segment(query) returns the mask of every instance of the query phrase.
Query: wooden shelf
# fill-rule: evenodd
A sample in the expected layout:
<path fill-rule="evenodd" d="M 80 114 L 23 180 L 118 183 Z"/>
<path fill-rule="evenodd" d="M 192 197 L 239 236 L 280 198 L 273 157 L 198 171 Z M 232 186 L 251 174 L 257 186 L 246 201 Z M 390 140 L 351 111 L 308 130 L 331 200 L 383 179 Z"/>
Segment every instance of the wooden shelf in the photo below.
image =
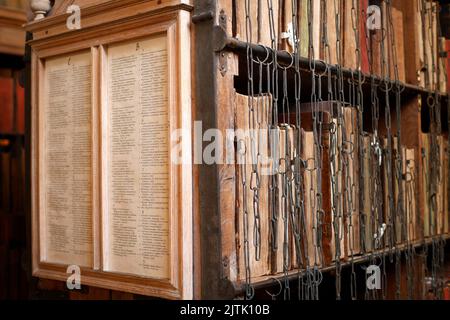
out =
<path fill-rule="evenodd" d="M 412 247 L 417 248 L 423 247 L 432 244 L 433 240 L 442 240 L 446 241 L 450 240 L 450 234 L 438 235 L 440 236 L 429 237 L 422 240 L 413 241 L 409 244 L 404 243 L 399 245 L 395 248 L 395 247 L 390 250 L 387 247 L 383 249 L 367 254 L 356 256 L 352 260 L 341 261 L 341 267 L 344 268 L 349 266 L 352 264 L 360 264 L 368 261 L 375 256 L 386 256 L 398 249 L 403 252 L 411 245 Z M 284 280 L 286 277 L 290 281 L 297 279 L 299 273 L 299 269 L 288 271 L 287 277 L 283 274 L 271 275 L 252 279 L 252 285 L 256 290 L 269 287 L 274 285 L 274 280 Z M 245 292 L 245 282 L 235 282 L 233 285 L 237 296 Z M 337 265 L 333 264 L 319 269 L 323 273 L 335 271 Z"/>
<path fill-rule="evenodd" d="M 353 70 L 328 64 L 320 60 L 309 60 L 308 58 L 298 57 L 298 62 L 302 84 L 302 89 L 301 96 L 304 102 L 309 102 L 308 99 L 311 94 L 311 85 L 312 73 L 310 69 L 311 64 L 315 64 L 315 75 L 322 75 L 322 99 L 326 100 L 327 96 L 328 74 L 331 74 L 332 78 L 336 79 L 338 74 L 342 74 L 344 81 L 344 99 L 349 100 L 348 94 L 351 82 L 361 79 L 362 83 L 361 89 L 364 96 L 364 105 L 371 105 L 370 100 L 370 95 L 372 88 L 372 84 L 378 88 L 378 95 L 380 99 L 380 106 L 385 102 L 385 88 L 390 88 L 389 93 L 389 99 L 391 103 L 391 107 L 395 107 L 395 93 L 400 89 L 402 101 L 421 96 L 425 103 L 430 96 L 437 98 L 441 101 L 441 105 L 446 106 L 448 101 L 448 94 L 433 91 L 414 85 L 392 80 L 387 78 L 383 79 L 376 75 L 367 74 L 357 70 Z M 237 91 L 241 93 L 245 94 L 247 90 L 247 61 L 246 56 L 248 47 L 252 50 L 254 58 L 272 64 L 275 53 L 271 48 L 257 44 L 250 44 L 228 36 L 223 28 L 219 26 L 214 26 L 214 49 L 216 52 L 227 51 L 232 52 L 237 54 L 239 58 L 239 74 L 235 82 Z M 276 51 L 277 62 L 280 66 L 287 67 L 293 64 L 294 55 L 284 51 Z M 289 68 L 287 72 L 288 82 L 288 91 L 290 96 L 293 96 L 294 89 L 293 87 L 295 72 L 293 68 Z M 254 83 L 258 85 L 259 79 L 258 72 L 258 68 L 254 68 Z M 283 88 L 281 83 L 282 79 L 280 70 L 280 82 L 279 89 Z M 264 84 L 266 79 L 262 79 Z"/>

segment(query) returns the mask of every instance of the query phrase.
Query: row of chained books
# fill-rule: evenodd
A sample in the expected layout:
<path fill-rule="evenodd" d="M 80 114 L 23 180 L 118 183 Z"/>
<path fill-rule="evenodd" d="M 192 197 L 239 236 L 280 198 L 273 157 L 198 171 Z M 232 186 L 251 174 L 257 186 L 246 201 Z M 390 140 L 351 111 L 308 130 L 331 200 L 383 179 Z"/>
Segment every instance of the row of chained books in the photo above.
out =
<path fill-rule="evenodd" d="M 389 1 L 379 0 L 296 0 L 292 1 L 276 0 L 261 1 L 253 0 L 234 0 L 233 36 L 239 40 L 261 44 L 274 49 L 297 53 L 303 57 L 324 61 L 330 64 L 338 64 L 353 70 L 360 70 L 366 74 L 374 74 L 384 78 L 388 78 L 434 90 L 446 91 L 447 81 L 445 69 L 447 64 L 445 39 L 439 35 L 439 2 L 424 0 L 393 0 Z"/>
<path fill-rule="evenodd" d="M 238 279 L 244 280 L 249 269 L 252 278 L 256 278 L 314 266 L 323 267 L 332 265 L 336 260 L 345 261 L 355 257 L 449 232 L 448 195 L 448 141 L 446 137 L 422 133 L 419 146 L 402 145 L 394 134 L 379 136 L 363 131 L 361 112 L 357 108 L 335 101 L 301 105 L 300 110 L 276 116 L 272 111 L 272 100 L 270 94 L 251 97 L 235 93 L 236 183 L 237 200 L 236 207 L 236 242 Z"/>

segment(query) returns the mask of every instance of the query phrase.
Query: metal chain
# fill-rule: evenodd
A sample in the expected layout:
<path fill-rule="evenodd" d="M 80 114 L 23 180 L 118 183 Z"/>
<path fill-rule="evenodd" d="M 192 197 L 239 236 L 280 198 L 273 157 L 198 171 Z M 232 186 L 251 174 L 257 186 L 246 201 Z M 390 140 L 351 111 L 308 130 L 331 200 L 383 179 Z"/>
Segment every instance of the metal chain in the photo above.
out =
<path fill-rule="evenodd" d="M 252 133 L 250 135 L 250 148 L 245 147 L 245 155 L 243 167 L 243 187 L 244 219 L 243 223 L 244 233 L 244 250 L 245 270 L 246 292 L 246 299 L 252 299 L 254 295 L 254 289 L 251 283 L 251 271 L 249 231 L 249 213 L 247 199 L 247 187 L 253 192 L 253 199 L 254 227 L 253 243 L 255 247 L 255 255 L 257 259 L 260 255 L 260 247 L 258 242 L 260 241 L 260 231 L 258 191 L 259 191 L 258 187 L 253 186 L 253 178 L 255 170 L 254 160 L 255 148 L 255 139 Z M 251 0 L 245 0 L 246 32 L 246 39 L 247 47 L 246 51 L 247 63 L 247 80 L 248 102 L 248 119 L 249 127 L 253 127 L 255 118 L 254 117 L 254 87 L 253 78 L 254 74 L 253 65 L 253 50 L 250 44 L 253 43 L 252 35 L 253 31 L 252 29 L 251 14 Z M 250 152 L 252 164 L 252 169 L 250 181 L 250 185 L 247 185 L 247 165 L 248 159 L 246 155 L 247 152 Z"/>
<path fill-rule="evenodd" d="M 389 39 L 391 44 L 389 48 L 390 50 L 389 55 L 393 58 L 392 61 L 394 69 L 394 82 L 396 109 L 396 117 L 397 131 L 396 136 L 397 142 L 396 146 L 397 150 L 395 157 L 395 167 L 396 171 L 394 177 L 394 183 L 396 184 L 397 198 L 394 200 L 395 210 L 391 212 L 392 216 L 394 241 L 393 239 L 395 255 L 396 293 L 396 298 L 400 299 L 401 266 L 401 252 L 397 244 L 402 242 L 404 239 L 404 218 L 402 177 L 403 175 L 403 160 L 401 132 L 401 93 L 403 88 L 399 80 L 399 73 L 397 61 L 397 54 L 394 28 L 392 14 L 392 4 L 391 0 L 386 0 L 386 7 L 388 23 L 388 27 L 387 27 Z M 398 239 L 397 234 L 401 234 Z"/>
<path fill-rule="evenodd" d="M 301 40 L 297 33 L 299 29 L 298 7 L 299 8 L 298 0 L 291 0 L 292 16 L 294 47 L 294 88 L 295 110 L 294 143 L 294 150 L 292 168 L 292 176 L 294 184 L 294 190 L 288 194 L 294 193 L 294 198 L 291 205 L 291 223 L 294 240 L 294 242 L 298 272 L 298 299 L 303 300 L 308 297 L 304 280 L 305 275 L 303 271 L 305 264 L 302 253 L 307 253 L 307 247 L 302 248 L 302 240 L 306 238 L 305 210 L 304 205 L 304 196 L 302 171 L 305 166 L 304 162 L 301 158 L 301 147 L 302 143 L 301 128 L 301 99 L 300 95 L 301 91 L 301 76 L 299 62 L 299 52 Z M 306 266 L 310 267 L 307 254 L 305 254 L 307 259 Z"/>
<path fill-rule="evenodd" d="M 289 66 L 278 63 L 279 46 L 272 0 L 267 0 L 271 46 L 265 61 L 254 59 L 252 43 L 260 40 L 263 32 L 260 18 L 257 27 L 257 40 L 254 36 L 251 14 L 262 14 L 262 0 L 257 1 L 245 0 L 247 84 L 250 141 L 241 141 L 240 157 L 244 157 L 241 180 L 243 201 L 244 255 L 246 298 L 251 299 L 254 295 L 251 273 L 251 257 L 254 251 L 254 261 L 260 261 L 262 256 L 261 211 L 261 158 L 263 154 L 260 132 L 264 126 L 262 110 L 266 110 L 264 99 L 257 99 L 267 92 L 271 95 L 270 130 L 277 135 L 284 135 L 284 151 L 274 165 L 272 174 L 268 179 L 269 188 L 270 242 L 272 251 L 283 252 L 283 279 L 280 283 L 286 300 L 291 298 L 289 274 L 294 263 L 298 272 L 298 299 L 319 299 L 319 286 L 322 280 L 321 268 L 325 265 L 323 244 L 326 213 L 332 215 L 336 276 L 336 298 L 341 300 L 342 255 L 349 257 L 351 269 L 350 282 L 351 299 L 358 299 L 357 282 L 354 257 L 361 252 L 369 255 L 368 260 L 371 264 L 379 262 L 383 269 L 381 297 L 386 299 L 386 258 L 395 263 L 396 299 L 400 298 L 400 281 L 403 254 L 399 244 L 406 242 L 405 259 L 408 298 L 413 298 L 415 283 L 414 273 L 416 253 L 412 243 L 414 210 L 419 210 L 414 202 L 417 186 L 414 160 L 406 159 L 402 147 L 401 109 L 404 86 L 400 80 L 395 33 L 392 14 L 392 0 L 381 0 L 384 9 L 380 42 L 370 41 L 368 29 L 360 27 L 366 11 L 358 0 L 351 0 L 351 10 L 345 18 L 351 18 L 353 35 L 355 39 L 355 68 L 349 77 L 343 76 L 342 14 L 343 0 L 320 0 L 321 9 L 320 48 L 315 48 L 313 24 L 313 7 L 319 1 L 307 0 L 308 52 L 311 93 L 309 98 L 313 123 L 314 159 L 302 159 L 302 121 L 301 98 L 302 82 L 299 57 L 303 39 L 299 36 L 299 0 L 291 0 L 292 16 L 292 60 Z M 439 136 L 442 132 L 440 95 L 437 81 L 441 78 L 434 54 L 429 60 L 429 48 L 435 48 L 434 39 L 430 36 L 424 45 L 425 65 L 425 85 L 435 89 L 429 92 L 427 104 L 431 121 L 430 155 L 422 155 L 430 164 L 430 172 L 426 174 L 430 195 L 430 228 L 435 236 L 438 216 L 437 197 L 441 173 Z M 363 148 L 364 138 L 365 100 L 363 88 L 367 76 L 362 73 L 362 41 L 366 41 L 366 47 L 370 73 L 371 139 L 369 149 Z M 431 273 L 435 294 L 440 295 L 444 249 L 443 237 L 433 237 Z M 336 74 L 332 76 L 331 65 L 332 59 L 326 6 L 334 6 L 336 41 Z M 332 206 L 330 213 L 324 211 L 323 178 L 323 158 L 329 158 Z M 424 33 L 432 34 L 434 6 L 427 7 L 427 1 L 420 0 L 420 10 Z M 324 123 L 324 112 L 319 106 L 325 97 L 327 101 L 335 101 L 338 107 L 331 110 L 332 123 Z M 386 142 L 383 153 L 380 144 L 379 125 L 381 100 L 384 104 L 384 126 L 386 130 Z M 281 146 L 270 131 L 268 148 L 271 156 L 278 154 Z M 377 233 L 384 224 L 387 228 L 383 239 L 366 239 L 367 230 Z M 369 199 L 361 192 L 370 171 Z M 324 60 L 325 70 L 321 73 L 316 70 L 320 51 Z M 309 190 L 305 190 L 303 179 L 306 174 L 313 181 Z M 381 67 L 381 81 L 374 74 L 374 66 L 378 62 Z M 375 62 L 373 53 L 375 46 L 380 46 L 380 60 Z M 311 198 L 310 208 L 305 208 L 305 194 Z M 291 109 L 295 105 L 295 123 L 291 123 Z M 312 231 L 306 228 L 306 219 L 311 219 Z M 345 117 L 346 107 L 353 111 L 350 117 Z M 307 236 L 310 231 L 313 236 L 308 248 Z M 370 295 L 366 289 L 365 298 L 376 298 L 377 294 Z M 329 146 L 324 146 L 325 134 L 329 136 Z M 313 246 L 314 255 L 308 256 L 308 249 Z M 383 170 L 386 177 L 385 190 L 382 181 Z M 280 236 L 283 240 L 283 248 L 278 248 Z M 245 165 L 250 157 L 251 169 Z M 308 162 L 314 163 L 314 168 L 308 168 Z M 312 212 L 312 217 L 306 217 L 306 212 Z M 341 248 L 343 239 L 347 245 Z M 450 142 L 447 150 L 450 157 Z M 259 81 L 255 86 L 255 75 Z"/>
<path fill-rule="evenodd" d="M 341 33 L 342 21 L 341 17 L 342 11 L 342 0 L 334 0 L 335 23 L 336 37 L 336 64 L 337 74 L 335 83 L 337 110 L 337 114 L 332 115 L 335 120 L 335 125 L 333 133 L 331 135 L 331 153 L 330 158 L 332 165 L 332 187 L 333 209 L 332 207 L 335 252 L 336 288 L 336 299 L 341 300 L 341 275 L 342 271 L 341 256 L 343 248 L 341 248 L 341 241 L 344 234 L 344 230 L 342 230 L 344 216 L 343 215 L 342 194 L 343 189 L 342 172 L 342 144 L 343 118 L 342 109 L 344 98 L 344 79 L 342 71 L 342 64 L 343 60 L 342 51 Z"/>

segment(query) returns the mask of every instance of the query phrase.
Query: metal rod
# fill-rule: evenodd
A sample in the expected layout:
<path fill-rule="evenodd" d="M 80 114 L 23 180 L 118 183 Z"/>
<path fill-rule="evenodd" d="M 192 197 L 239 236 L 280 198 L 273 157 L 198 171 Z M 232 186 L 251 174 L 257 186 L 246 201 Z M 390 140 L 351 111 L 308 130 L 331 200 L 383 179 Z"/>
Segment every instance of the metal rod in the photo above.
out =
<path fill-rule="evenodd" d="M 269 287 L 274 284 L 273 279 L 284 279 L 285 275 L 283 274 L 276 274 L 278 275 L 269 276 L 262 278 L 261 281 L 256 280 L 252 285 L 257 290 Z M 423 240 L 419 240 L 410 244 L 414 247 L 417 248 L 431 245 L 433 239 L 439 239 L 442 237 L 447 243 L 450 239 L 450 234 L 445 234 L 441 236 L 437 236 Z M 363 255 L 355 258 L 353 263 L 357 264 L 366 262 L 371 256 L 378 255 L 383 255 L 385 256 L 389 254 L 388 248 L 385 248 L 374 253 L 370 254 Z M 236 297 L 245 293 L 245 284 L 238 282 L 233 283 L 235 289 Z M 293 281 L 297 279 L 299 274 L 298 270 L 292 270 L 287 276 L 288 281 Z M 336 267 L 335 265 L 331 265 L 326 267 L 320 268 L 322 273 L 334 271 Z M 341 263 L 341 267 L 347 267 L 351 265 L 350 261 Z M 402 251 L 407 249 L 407 244 L 401 244 L 399 249 Z"/>
<path fill-rule="evenodd" d="M 353 70 L 346 68 L 339 68 L 335 65 L 328 64 L 322 60 L 310 60 L 309 58 L 298 56 L 298 60 L 299 68 L 305 71 L 310 71 L 312 65 L 317 73 L 325 75 L 329 70 L 332 76 L 337 76 L 340 71 L 344 78 L 357 80 L 360 79 L 364 82 L 369 82 L 373 78 L 377 85 L 384 84 L 391 86 L 397 85 L 405 90 L 408 94 L 415 95 L 420 94 L 425 95 L 432 94 L 436 94 L 436 92 L 410 84 L 404 83 L 399 81 L 397 82 L 389 78 L 381 78 L 380 76 L 372 74 L 367 74 L 359 70 Z M 274 51 L 272 48 L 258 44 L 250 43 L 228 36 L 225 30 L 219 26 L 214 26 L 214 51 L 219 52 L 225 50 L 231 51 L 240 54 L 246 54 L 249 47 L 252 51 L 254 59 L 258 59 L 270 64 L 273 60 Z M 295 57 L 293 53 L 290 53 L 284 50 L 276 50 L 277 62 L 280 66 L 285 67 L 293 65 Z M 448 93 L 438 93 L 443 99 L 447 99 Z"/>

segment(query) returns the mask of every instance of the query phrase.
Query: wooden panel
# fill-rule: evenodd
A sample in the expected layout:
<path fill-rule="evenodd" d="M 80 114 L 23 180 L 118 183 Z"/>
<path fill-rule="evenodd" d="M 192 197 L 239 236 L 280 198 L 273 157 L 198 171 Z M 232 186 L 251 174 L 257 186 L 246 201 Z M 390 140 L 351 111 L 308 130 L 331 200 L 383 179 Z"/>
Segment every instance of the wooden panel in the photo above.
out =
<path fill-rule="evenodd" d="M 117 21 L 126 22 L 130 16 L 137 14 L 142 15 L 147 15 L 152 16 L 153 24 L 158 20 L 158 16 L 167 13 L 175 12 L 178 10 L 192 10 L 191 0 L 152 0 L 148 1 L 132 0 L 114 0 L 110 1 L 103 0 L 95 5 L 87 5 L 81 8 L 81 15 L 83 18 L 82 29 L 88 29 L 94 27 L 100 28 L 94 31 L 99 35 L 99 31 L 103 29 L 99 27 L 106 24 L 118 26 Z M 72 37 L 73 31 L 68 29 L 66 25 L 67 13 L 66 15 L 67 8 L 73 1 L 70 0 L 63 3 L 56 14 L 45 19 L 31 22 L 26 25 L 26 30 L 33 33 L 33 42 L 49 38 L 60 41 L 62 35 Z M 124 31 L 126 23 L 120 26 Z"/>
<path fill-rule="evenodd" d="M 44 252 L 45 232 L 41 217 L 45 212 L 42 184 L 46 174 L 43 155 L 43 109 L 48 104 L 44 98 L 47 61 L 58 55 L 73 56 L 79 49 L 87 53 L 92 61 L 89 65 L 92 75 L 92 84 L 88 93 L 92 106 L 92 116 L 89 122 L 92 128 L 91 139 L 92 151 L 92 171 L 94 195 L 90 212 L 94 223 L 93 228 L 94 249 L 92 253 L 93 262 L 82 268 L 81 283 L 85 285 L 174 299 L 192 298 L 192 168 L 184 165 L 191 162 L 191 104 L 190 39 L 189 35 L 190 13 L 175 6 L 171 12 L 166 6 L 166 13 L 162 13 L 150 22 L 148 15 L 153 16 L 155 11 L 145 11 L 147 15 L 134 16 L 132 11 L 126 10 L 128 18 L 121 23 L 129 28 L 125 33 L 119 24 L 103 35 L 99 34 L 85 37 L 94 30 L 83 30 L 74 38 L 61 36 L 57 42 L 44 40 L 31 43 L 34 51 L 32 68 L 34 80 L 32 107 L 33 135 L 32 165 L 33 173 L 33 274 L 39 277 L 65 281 L 67 261 L 59 261 L 45 262 L 41 257 Z M 156 36 L 164 36 L 167 44 L 168 99 L 169 115 L 167 126 L 167 140 L 170 134 L 181 128 L 186 136 L 173 136 L 168 147 L 170 184 L 168 189 L 169 209 L 169 241 L 170 259 L 168 276 L 163 279 L 157 279 L 114 272 L 105 272 L 105 264 L 100 259 L 106 247 L 105 238 L 105 215 L 99 216 L 98 211 L 106 212 L 108 202 L 104 195 L 110 182 L 105 167 L 109 160 L 106 147 L 107 129 L 110 124 L 106 115 L 109 106 L 105 90 L 109 75 L 106 71 L 108 52 L 105 48 L 112 44 L 132 39 L 142 40 Z M 29 27 L 36 31 L 44 25 L 58 21 L 51 18 L 40 23 L 34 21 Z M 170 153 L 175 146 L 178 152 Z M 100 5 L 94 11 L 99 12 Z M 55 31 L 59 28 L 55 22 Z M 98 25 L 100 30 L 105 25 Z M 152 8 L 153 2 L 148 8 Z"/>
<path fill-rule="evenodd" d="M 237 195 L 236 190 L 238 186 L 238 179 L 235 166 L 236 156 L 235 146 L 230 144 L 223 144 L 227 146 L 227 155 L 230 155 L 230 160 L 218 166 L 220 203 L 222 239 L 221 246 L 224 265 L 223 271 L 225 278 L 234 281 L 238 281 L 239 263 L 237 253 L 237 248 L 236 227 Z M 217 126 L 223 133 L 227 130 L 233 129 L 237 126 L 236 111 L 236 94 L 233 85 L 234 76 L 238 74 L 238 56 L 227 52 L 228 66 L 227 73 L 223 76 L 218 73 L 217 77 L 218 87 L 223 88 L 218 92 L 217 103 L 217 112 L 222 115 L 217 118 Z"/>
<path fill-rule="evenodd" d="M 268 145 L 267 136 L 258 131 L 259 129 L 268 131 L 269 109 L 272 103 L 269 96 L 262 96 L 251 98 L 237 94 L 235 98 L 236 106 L 236 137 L 239 148 L 236 152 L 237 168 L 238 168 L 236 190 L 238 195 L 236 216 L 238 239 L 238 245 L 239 276 L 240 280 L 245 280 L 247 262 L 245 262 L 247 248 L 249 263 L 252 277 L 259 277 L 269 274 L 269 258 L 270 254 L 269 243 L 270 236 L 269 231 L 269 181 L 271 177 L 268 172 L 269 168 L 266 163 L 259 163 L 268 157 Z M 249 114 L 251 107 L 261 115 L 260 127 L 253 123 Z M 256 177 L 253 171 L 253 165 L 257 165 L 259 186 L 256 186 Z M 253 158 L 258 152 L 262 153 L 260 159 Z M 282 264 L 277 260 L 278 270 L 280 266 L 282 272 Z M 257 136 L 253 136 L 250 130 L 255 130 Z M 244 235 L 247 235 L 248 244 L 246 244 Z M 242 198 L 245 193 L 246 199 Z M 257 196 L 255 200 L 255 191 Z"/>

